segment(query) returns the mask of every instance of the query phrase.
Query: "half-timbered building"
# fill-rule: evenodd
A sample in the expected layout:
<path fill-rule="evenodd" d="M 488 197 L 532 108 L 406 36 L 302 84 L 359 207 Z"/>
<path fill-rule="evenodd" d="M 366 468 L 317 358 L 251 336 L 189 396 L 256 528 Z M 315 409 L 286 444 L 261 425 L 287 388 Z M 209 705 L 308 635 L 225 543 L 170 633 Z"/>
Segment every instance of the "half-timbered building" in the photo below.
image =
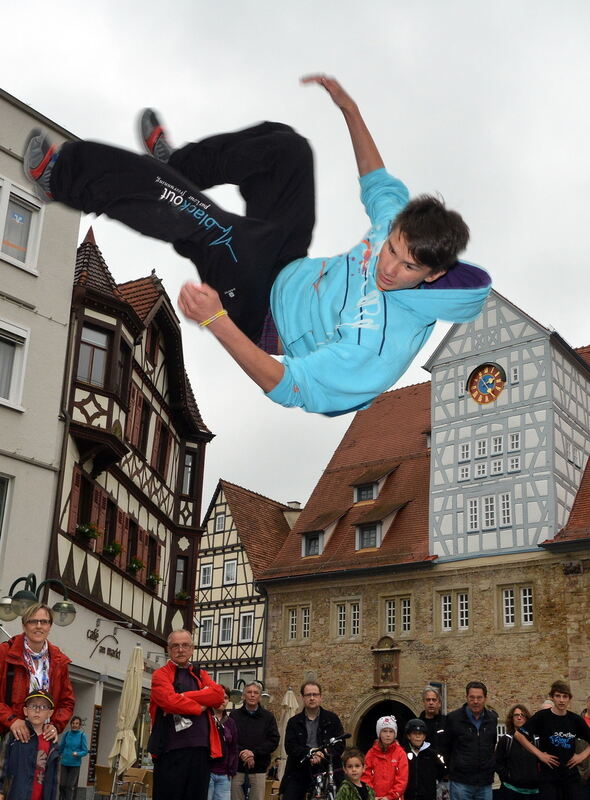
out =
<path fill-rule="evenodd" d="M 555 678 L 568 677 L 579 701 L 590 692 L 589 644 L 590 582 L 589 514 L 590 348 L 572 349 L 563 339 L 494 291 L 480 319 L 452 327 L 427 364 L 433 380 L 386 393 L 356 416 L 275 560 L 259 580 L 270 596 L 266 675 L 269 691 L 279 699 L 286 688 L 311 677 L 322 682 L 327 705 L 336 710 L 362 747 L 371 745 L 376 717 L 392 712 L 403 722 L 421 710 L 420 689 L 428 683 L 438 684 L 450 708 L 464 702 L 464 686 L 469 679 L 483 679 L 490 689 L 489 700 L 502 717 L 515 701 L 537 708 Z"/>
<path fill-rule="evenodd" d="M 212 436 L 202 420 L 185 370 L 179 322 L 161 281 L 155 274 L 126 283 L 116 284 L 90 231 L 78 249 L 70 323 L 69 355 L 63 405 L 66 424 L 49 567 L 52 575 L 61 578 L 78 608 L 75 624 L 52 637 L 73 658 L 72 672 L 78 697 L 78 714 L 91 720 L 99 707 L 102 731 L 94 755 L 95 763 L 104 764 L 112 743 L 118 696 L 131 650 L 138 640 L 143 644 L 150 669 L 163 664 L 165 639 L 171 628 L 192 627 L 194 579 L 200 534 L 201 496 L 205 449 Z"/>
<path fill-rule="evenodd" d="M 263 680 L 264 665 L 267 599 L 258 582 L 259 577 L 278 552 L 299 513 L 299 503 L 284 504 L 220 479 L 203 522 L 195 610 L 196 625 L 195 638 L 195 658 L 221 683 L 231 688 L 240 686 L 252 680 Z"/>

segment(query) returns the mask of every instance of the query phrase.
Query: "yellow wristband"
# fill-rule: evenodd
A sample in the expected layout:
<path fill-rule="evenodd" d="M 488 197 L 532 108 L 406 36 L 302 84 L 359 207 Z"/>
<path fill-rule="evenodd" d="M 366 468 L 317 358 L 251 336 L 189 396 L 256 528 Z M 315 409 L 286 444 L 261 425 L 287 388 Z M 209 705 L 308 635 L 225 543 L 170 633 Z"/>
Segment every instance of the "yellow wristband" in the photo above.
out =
<path fill-rule="evenodd" d="M 228 315 L 228 311 L 225 309 L 221 309 L 209 318 L 199 323 L 199 327 L 205 327 L 209 326 L 212 322 L 221 317 Z"/>

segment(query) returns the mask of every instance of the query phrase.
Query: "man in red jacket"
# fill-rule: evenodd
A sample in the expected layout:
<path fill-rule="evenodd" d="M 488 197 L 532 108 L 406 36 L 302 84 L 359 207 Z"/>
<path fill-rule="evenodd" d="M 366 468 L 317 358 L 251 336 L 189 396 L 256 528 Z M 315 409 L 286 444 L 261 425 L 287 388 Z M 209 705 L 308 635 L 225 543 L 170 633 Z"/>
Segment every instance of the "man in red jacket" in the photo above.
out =
<path fill-rule="evenodd" d="M 193 644 L 191 633 L 186 630 L 176 630 L 169 635 L 167 646 L 170 661 L 152 674 L 150 712 L 152 723 L 152 733 L 148 746 L 154 760 L 153 789 L 153 800 L 162 800 L 170 798 L 177 800 L 206 800 L 209 782 L 210 758 L 222 757 L 221 740 L 210 709 L 220 705 L 224 698 L 224 690 L 203 670 L 197 669 L 192 662 Z"/>

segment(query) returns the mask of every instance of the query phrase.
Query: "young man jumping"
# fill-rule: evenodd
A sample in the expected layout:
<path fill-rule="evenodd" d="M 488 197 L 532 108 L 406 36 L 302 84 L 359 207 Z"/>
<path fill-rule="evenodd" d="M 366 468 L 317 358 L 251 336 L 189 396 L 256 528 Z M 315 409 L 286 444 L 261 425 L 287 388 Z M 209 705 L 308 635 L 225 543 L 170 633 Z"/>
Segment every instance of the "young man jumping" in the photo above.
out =
<path fill-rule="evenodd" d="M 461 216 L 430 195 L 410 200 L 405 184 L 386 173 L 383 161 L 355 102 L 334 79 L 315 74 L 302 81 L 322 86 L 342 112 L 352 140 L 360 177 L 361 197 L 372 227 L 353 249 L 329 258 L 307 257 L 314 223 L 314 189 L 313 158 L 308 142 L 285 124 L 266 122 L 242 131 L 219 135 L 173 150 L 155 114 L 148 109 L 142 116 L 142 138 L 151 158 L 93 142 L 66 143 L 58 151 L 39 130 L 30 135 L 24 158 L 25 173 L 43 200 L 56 200 L 84 212 L 104 213 L 139 232 L 169 242 L 196 265 L 203 283 L 186 283 L 177 300 L 183 314 L 209 330 L 253 381 L 275 402 L 332 416 L 364 408 L 401 377 L 429 336 L 437 319 L 455 322 L 471 321 L 479 315 L 491 286 L 486 271 L 457 259 L 468 243 L 469 231 Z M 202 193 L 205 189 L 225 183 L 237 184 L 246 204 L 244 217 L 226 212 Z M 271 355 L 284 354 L 281 362 Z"/>

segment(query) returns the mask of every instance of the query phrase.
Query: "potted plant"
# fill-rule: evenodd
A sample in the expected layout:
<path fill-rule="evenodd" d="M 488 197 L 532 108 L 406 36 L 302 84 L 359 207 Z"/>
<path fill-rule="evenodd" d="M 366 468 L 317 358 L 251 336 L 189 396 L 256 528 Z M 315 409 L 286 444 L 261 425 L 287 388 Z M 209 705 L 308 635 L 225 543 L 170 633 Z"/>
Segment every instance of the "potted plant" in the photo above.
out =
<path fill-rule="evenodd" d="M 102 553 L 108 558 L 113 559 L 117 556 L 120 555 L 123 549 L 121 544 L 116 541 L 112 541 L 104 546 Z"/>
<path fill-rule="evenodd" d="M 136 557 L 132 557 L 129 562 L 127 566 L 127 570 L 131 575 L 135 575 L 139 571 L 144 568 L 145 564 L 141 560 Z"/>
<path fill-rule="evenodd" d="M 148 587 L 152 589 L 156 589 L 159 582 L 163 580 L 161 576 L 156 572 L 151 572 L 146 579 L 146 583 Z"/>
<path fill-rule="evenodd" d="M 76 536 L 84 547 L 90 548 L 92 542 L 98 538 L 99 532 L 97 525 L 91 522 L 81 523 L 77 524 L 75 530 Z"/>
<path fill-rule="evenodd" d="M 187 592 L 182 590 L 175 594 L 175 602 L 179 605 L 186 605 L 191 596 Z"/>

